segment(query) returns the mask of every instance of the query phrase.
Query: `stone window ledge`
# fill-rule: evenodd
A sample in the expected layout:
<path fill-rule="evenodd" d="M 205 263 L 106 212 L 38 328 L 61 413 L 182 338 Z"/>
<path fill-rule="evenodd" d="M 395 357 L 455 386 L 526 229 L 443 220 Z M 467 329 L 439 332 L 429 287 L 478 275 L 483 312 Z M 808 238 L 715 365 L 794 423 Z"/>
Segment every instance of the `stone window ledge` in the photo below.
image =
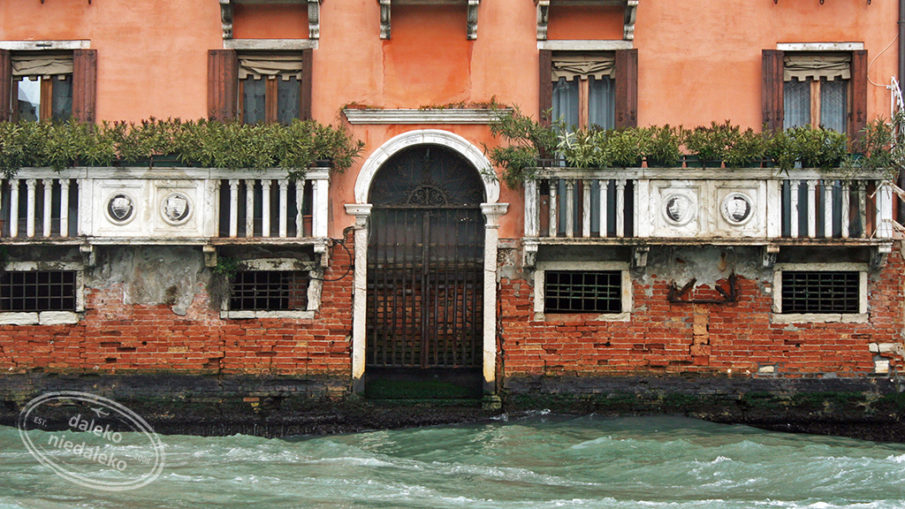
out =
<path fill-rule="evenodd" d="M 261 319 L 265 318 L 288 319 L 313 319 L 315 311 L 221 311 L 220 317 L 224 319 Z"/>
<path fill-rule="evenodd" d="M 77 324 L 81 317 L 81 313 L 66 311 L 46 311 L 42 312 L 0 312 L 0 325 L 58 325 Z"/>
<path fill-rule="evenodd" d="M 789 324 L 800 323 L 868 323 L 869 319 L 869 314 L 865 313 L 800 313 L 796 314 L 773 314 L 773 323 Z"/>

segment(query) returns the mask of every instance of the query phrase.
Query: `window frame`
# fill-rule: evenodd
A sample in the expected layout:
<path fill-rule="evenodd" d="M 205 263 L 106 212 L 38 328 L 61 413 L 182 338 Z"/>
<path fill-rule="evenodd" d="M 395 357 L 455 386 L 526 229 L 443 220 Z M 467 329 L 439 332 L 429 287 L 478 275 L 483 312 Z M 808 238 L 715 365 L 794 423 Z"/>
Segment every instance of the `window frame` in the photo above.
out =
<path fill-rule="evenodd" d="M 85 307 L 84 291 L 85 287 L 84 264 L 77 262 L 48 262 L 26 261 L 10 261 L 3 267 L 6 272 L 29 272 L 49 270 L 70 271 L 75 271 L 75 311 L 33 311 L 29 312 L 11 311 L 0 311 L 0 325 L 54 325 L 77 324 L 84 315 Z"/>
<path fill-rule="evenodd" d="M 297 47 L 291 44 L 281 44 L 283 40 L 266 40 L 263 44 L 237 45 L 227 49 L 213 49 L 208 51 L 208 119 L 226 122 L 238 120 L 242 121 L 239 102 L 244 100 L 240 89 L 239 70 L 239 53 L 299 53 L 303 62 L 301 74 L 298 119 L 310 121 L 312 104 L 313 47 L 308 44 Z M 278 112 L 275 99 L 272 110 L 275 117 Z"/>
<path fill-rule="evenodd" d="M 13 93 L 14 89 L 12 80 L 11 57 L 13 53 L 29 52 L 27 53 L 48 52 L 73 55 L 71 118 L 81 122 L 94 123 L 96 115 L 97 87 L 97 49 L 90 49 L 90 41 L 82 40 L 73 40 L 69 41 L 0 41 L 0 98 L 6 97 L 6 100 L 0 100 L 0 121 L 12 120 L 14 113 L 18 116 L 18 105 L 14 108 Z"/>
<path fill-rule="evenodd" d="M 805 81 L 793 80 L 802 83 L 806 83 L 809 88 L 808 95 L 809 99 L 810 119 L 809 125 L 813 130 L 825 125 L 822 118 L 823 87 L 824 83 L 828 83 L 828 81 L 822 78 L 815 79 L 809 76 Z M 843 133 L 847 132 L 849 127 L 853 101 L 852 92 L 853 88 L 852 83 L 854 76 L 851 71 L 852 63 L 849 63 L 851 78 L 847 79 L 839 78 L 836 80 L 845 84 L 845 112 L 842 122 L 844 129 Z M 785 51 L 782 56 L 785 57 L 795 53 L 804 53 L 814 55 L 818 54 L 831 55 L 838 55 L 847 54 L 851 57 L 851 52 L 827 51 Z M 788 82 L 783 81 L 783 94 L 785 100 L 785 84 Z M 784 105 L 783 117 L 785 122 L 785 105 Z"/>
<path fill-rule="evenodd" d="M 848 102 L 845 123 L 846 133 L 855 138 L 867 122 L 867 77 L 868 55 L 862 42 L 833 42 L 828 43 L 778 43 L 775 49 L 762 49 L 762 120 L 768 130 L 782 130 L 784 126 L 784 56 L 788 53 L 804 52 L 811 53 L 851 53 L 851 64 L 849 84 L 847 92 Z"/>
<path fill-rule="evenodd" d="M 536 265 L 534 275 L 534 321 L 563 320 L 575 320 L 592 319 L 596 321 L 630 321 L 633 302 L 630 269 L 628 262 L 610 261 L 539 261 Z M 566 313 L 557 312 L 546 314 L 545 309 L 545 271 L 571 271 L 576 272 L 589 271 L 619 271 L 621 275 L 621 312 L 615 313 L 582 312 Z"/>
<path fill-rule="evenodd" d="M 868 304 L 868 267 L 866 263 L 844 262 L 834 263 L 777 263 L 774 267 L 773 285 L 772 289 L 773 295 L 772 318 L 774 323 L 865 323 L 869 321 Z M 859 313 L 782 313 L 782 275 L 783 271 L 824 272 L 857 272 L 859 276 Z"/>
<path fill-rule="evenodd" d="M 296 271 L 308 273 L 307 303 L 307 309 L 303 310 L 230 310 L 229 305 L 231 289 L 230 281 L 229 292 L 221 299 L 220 314 L 221 319 L 249 319 L 272 318 L 313 319 L 320 306 L 322 286 L 323 272 L 314 261 L 304 261 L 292 258 L 265 258 L 245 260 L 239 263 L 238 271 Z"/>
<path fill-rule="evenodd" d="M 612 53 L 615 59 L 614 96 L 614 128 L 637 127 L 638 91 L 638 50 L 633 48 L 626 48 L 622 45 L 606 44 L 612 41 L 590 41 L 576 40 L 574 41 L 542 41 L 551 44 L 539 45 L 539 118 L 543 124 L 549 125 L 551 120 L 546 113 L 552 109 L 553 99 L 553 90 L 552 69 L 553 53 Z M 579 118 L 583 109 L 587 112 L 587 106 L 583 107 L 579 97 Z M 587 83 L 587 80 L 579 80 L 579 94 L 582 86 L 581 82 Z"/>

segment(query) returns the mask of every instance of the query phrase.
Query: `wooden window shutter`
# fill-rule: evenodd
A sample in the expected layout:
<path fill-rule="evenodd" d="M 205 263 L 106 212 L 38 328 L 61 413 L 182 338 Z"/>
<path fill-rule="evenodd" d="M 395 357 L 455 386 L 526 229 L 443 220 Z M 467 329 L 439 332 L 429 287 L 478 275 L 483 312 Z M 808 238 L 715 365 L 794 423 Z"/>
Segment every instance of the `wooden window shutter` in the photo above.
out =
<path fill-rule="evenodd" d="M 762 50 L 762 119 L 765 130 L 782 130 L 784 117 L 783 86 L 783 62 L 784 52 L 779 50 Z"/>
<path fill-rule="evenodd" d="M 861 130 L 865 127 L 868 119 L 867 114 L 867 94 L 868 82 L 867 69 L 868 63 L 866 50 L 857 50 L 852 52 L 851 69 L 851 79 L 852 105 L 848 128 L 849 136 L 853 138 L 860 135 Z"/>
<path fill-rule="evenodd" d="M 615 51 L 615 128 L 636 127 L 638 122 L 637 116 L 638 100 L 638 56 L 637 49 Z"/>
<path fill-rule="evenodd" d="M 550 120 L 547 113 L 552 107 L 553 86 L 552 77 L 552 50 L 539 50 L 539 107 L 538 118 L 543 125 L 549 126 Z"/>
<path fill-rule="evenodd" d="M 312 100 L 313 57 L 313 50 L 309 48 L 302 51 L 302 67 L 300 99 L 299 115 L 300 119 L 305 120 L 311 119 Z"/>
<path fill-rule="evenodd" d="M 7 121 L 11 119 L 11 109 L 13 100 L 11 96 L 11 71 L 10 54 L 9 50 L 0 50 L 0 121 Z"/>
<path fill-rule="evenodd" d="M 235 120 L 237 115 L 238 93 L 238 62 L 236 50 L 209 50 L 208 61 L 208 116 L 210 120 L 227 121 Z"/>
<path fill-rule="evenodd" d="M 90 49 L 73 50 L 73 67 L 72 114 L 77 121 L 88 123 L 95 123 L 96 119 L 97 85 L 97 50 Z"/>

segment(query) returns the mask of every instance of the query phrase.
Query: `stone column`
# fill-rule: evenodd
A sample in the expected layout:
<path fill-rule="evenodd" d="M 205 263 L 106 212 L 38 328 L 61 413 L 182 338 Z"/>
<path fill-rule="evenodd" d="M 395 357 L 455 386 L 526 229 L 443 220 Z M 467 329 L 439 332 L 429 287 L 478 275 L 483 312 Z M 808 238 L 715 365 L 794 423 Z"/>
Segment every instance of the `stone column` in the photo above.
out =
<path fill-rule="evenodd" d="M 499 234 L 499 219 L 508 209 L 508 203 L 485 203 L 480 206 L 486 218 L 484 257 L 483 306 L 483 374 L 484 404 L 485 408 L 500 408 L 500 400 L 497 392 L 495 372 L 496 364 L 496 338 L 497 334 L 496 323 L 496 311 L 497 289 L 496 283 L 497 267 L 497 253 Z"/>
<path fill-rule="evenodd" d="M 364 392 L 365 355 L 366 335 L 367 267 L 368 222 L 372 208 L 372 204 L 345 204 L 346 213 L 355 217 L 354 230 L 354 263 L 352 346 L 352 388 L 354 393 L 360 394 Z"/>

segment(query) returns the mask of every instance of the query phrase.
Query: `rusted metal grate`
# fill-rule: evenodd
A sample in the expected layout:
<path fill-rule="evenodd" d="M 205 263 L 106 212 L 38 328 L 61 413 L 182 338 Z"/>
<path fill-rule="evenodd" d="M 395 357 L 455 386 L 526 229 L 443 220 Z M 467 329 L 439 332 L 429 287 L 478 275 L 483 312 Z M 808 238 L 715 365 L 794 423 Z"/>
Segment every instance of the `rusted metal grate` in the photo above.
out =
<path fill-rule="evenodd" d="M 577 313 L 586 312 L 609 313 L 622 311 L 622 278 L 621 271 L 548 271 L 544 272 L 544 312 L 549 313 Z"/>
<path fill-rule="evenodd" d="M 76 271 L 5 271 L 0 274 L 0 310 L 5 311 L 33 312 L 50 311 L 75 311 L 76 305 Z"/>
<path fill-rule="evenodd" d="M 303 310 L 307 308 L 307 289 L 309 280 L 307 272 L 301 271 L 259 271 L 252 270 L 237 272 L 231 281 L 231 291 L 229 303 L 230 311 L 266 311 Z"/>
<path fill-rule="evenodd" d="M 394 155 L 381 170 L 371 188 L 369 199 L 374 204 L 370 220 L 368 251 L 368 280 L 366 366 L 382 368 L 474 368 L 482 365 L 484 224 L 480 203 L 484 200 L 483 184 L 472 166 L 460 156 L 443 147 L 427 145 L 415 147 Z"/>
<path fill-rule="evenodd" d="M 859 313 L 860 276 L 858 271 L 782 271 L 782 313 Z"/>

